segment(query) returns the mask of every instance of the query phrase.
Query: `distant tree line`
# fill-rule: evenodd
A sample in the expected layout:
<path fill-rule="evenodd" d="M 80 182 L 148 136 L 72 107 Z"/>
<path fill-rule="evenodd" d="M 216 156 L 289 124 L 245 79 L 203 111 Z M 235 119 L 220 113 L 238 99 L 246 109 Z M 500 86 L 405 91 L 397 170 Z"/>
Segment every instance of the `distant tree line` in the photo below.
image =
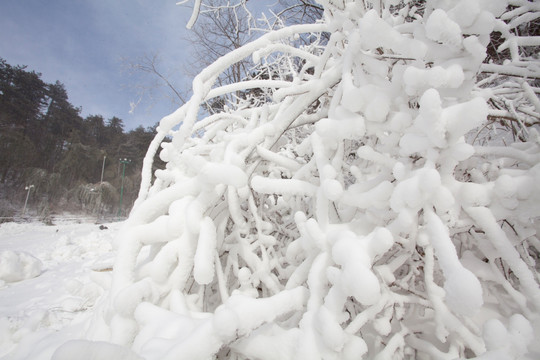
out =
<path fill-rule="evenodd" d="M 126 214 L 137 195 L 143 158 L 156 129 L 141 127 L 125 132 L 123 120 L 115 116 L 107 120 L 100 115 L 81 116 L 81 109 L 70 103 L 64 85 L 57 81 L 51 84 L 44 82 L 40 73 L 30 71 L 24 66 L 12 66 L 0 57 L 0 166 L 0 217 L 19 211 L 18 204 L 25 200 L 27 186 L 34 185 L 29 194 L 29 208 L 43 216 L 55 211 L 65 210 L 78 212 L 82 211 L 105 215 L 118 213 L 123 166 L 118 159 L 126 158 L 131 161 L 125 168 L 122 214 Z"/>

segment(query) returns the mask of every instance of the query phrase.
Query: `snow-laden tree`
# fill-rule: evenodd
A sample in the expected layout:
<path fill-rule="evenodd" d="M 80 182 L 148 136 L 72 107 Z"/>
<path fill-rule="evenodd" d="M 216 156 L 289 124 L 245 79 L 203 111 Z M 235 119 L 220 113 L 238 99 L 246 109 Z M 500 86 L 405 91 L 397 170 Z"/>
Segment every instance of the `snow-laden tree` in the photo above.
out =
<path fill-rule="evenodd" d="M 535 127 L 540 115 L 537 81 L 540 72 L 538 36 L 519 36 L 523 25 L 540 17 L 540 3 L 518 0 L 386 1 L 318 0 L 324 11 L 324 22 L 290 26 L 266 34 L 218 59 L 193 80 L 193 97 L 176 112 L 163 118 L 146 157 L 140 195 L 118 240 L 119 250 L 107 296 L 96 309 L 87 337 L 129 347 L 145 359 L 396 359 L 517 358 L 530 352 L 538 354 L 539 298 L 540 137 Z M 219 87 L 214 86 L 221 73 L 246 57 L 285 76 L 245 81 Z M 207 117 L 201 109 L 210 98 L 251 89 L 266 101 L 241 101 Z M 514 121 L 520 134 L 514 142 L 478 141 L 478 134 L 487 130 L 492 121 Z M 512 54 L 505 61 L 484 63 L 487 46 L 493 42 L 495 30 Z M 300 36 L 318 37 L 322 32 L 331 34 L 323 47 L 316 40 L 303 47 L 290 45 Z M 157 152 L 167 166 L 152 179 L 152 160 Z M 56 360 L 72 346 L 68 343 L 57 352 Z M 495 109 L 498 100 L 506 106 Z"/>

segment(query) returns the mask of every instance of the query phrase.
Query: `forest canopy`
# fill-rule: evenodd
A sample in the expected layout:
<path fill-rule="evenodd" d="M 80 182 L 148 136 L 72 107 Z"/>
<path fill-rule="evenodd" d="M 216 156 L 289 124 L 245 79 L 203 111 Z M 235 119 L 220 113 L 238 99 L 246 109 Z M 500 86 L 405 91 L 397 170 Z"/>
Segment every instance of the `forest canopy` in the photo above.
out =
<path fill-rule="evenodd" d="M 156 129 L 139 127 L 125 132 L 123 120 L 117 117 L 107 119 L 98 114 L 81 117 L 81 109 L 70 103 L 66 89 L 59 81 L 47 83 L 42 80 L 41 74 L 30 70 L 25 66 L 9 64 L 5 59 L 0 58 L 0 146 L 2 153 L 0 160 L 0 200 L 1 216 L 12 216 L 20 211 L 19 203 L 25 200 L 27 186 L 34 185 L 29 195 L 29 208 L 41 216 L 46 216 L 51 212 L 65 210 L 106 214 L 118 212 L 120 191 L 122 186 L 122 169 L 119 159 L 127 158 L 131 162 L 126 166 L 124 182 L 124 204 L 123 215 L 129 209 L 137 193 L 143 157 Z"/>

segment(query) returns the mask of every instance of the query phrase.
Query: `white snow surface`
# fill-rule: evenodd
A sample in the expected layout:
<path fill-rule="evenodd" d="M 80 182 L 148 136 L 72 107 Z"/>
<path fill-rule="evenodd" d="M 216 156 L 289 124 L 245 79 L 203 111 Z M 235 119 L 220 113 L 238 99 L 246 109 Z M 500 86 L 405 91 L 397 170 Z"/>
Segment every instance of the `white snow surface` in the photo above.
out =
<path fill-rule="evenodd" d="M 100 230 L 98 224 L 59 219 L 55 220 L 56 225 L 48 226 L 40 222 L 22 223 L 4 223 L 0 225 L 0 271 L 4 282 L 0 282 L 0 359 L 50 359 L 57 347 L 81 332 L 81 322 L 90 316 L 89 311 L 109 284 L 103 278 L 112 267 L 114 256 L 112 241 L 121 223 L 105 224 L 109 229 Z M 57 359 L 89 358 L 79 354 L 75 357 L 60 357 Z"/>

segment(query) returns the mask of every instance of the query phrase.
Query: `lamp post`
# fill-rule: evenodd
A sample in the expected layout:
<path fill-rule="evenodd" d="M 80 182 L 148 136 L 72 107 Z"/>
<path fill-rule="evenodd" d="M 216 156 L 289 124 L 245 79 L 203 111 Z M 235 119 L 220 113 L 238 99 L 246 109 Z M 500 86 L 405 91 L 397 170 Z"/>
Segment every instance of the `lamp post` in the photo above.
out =
<path fill-rule="evenodd" d="M 123 158 L 119 159 L 120 163 L 123 164 L 122 178 L 121 185 L 120 201 L 119 205 L 118 216 L 122 215 L 121 214 L 122 209 L 123 191 L 124 182 L 125 170 L 126 164 L 132 163 L 131 162 L 131 160 L 126 158 Z"/>
<path fill-rule="evenodd" d="M 103 182 L 104 170 L 106 158 L 106 155 L 104 155 L 102 166 L 101 176 L 100 183 L 101 185 Z"/>
<path fill-rule="evenodd" d="M 106 155 L 104 155 L 102 166 L 100 182 L 100 188 L 99 201 L 97 215 L 97 219 L 99 220 L 101 213 L 102 206 L 103 186 L 104 166 L 105 168 Z"/>
<path fill-rule="evenodd" d="M 22 215 L 24 215 L 26 210 L 27 204 L 29 197 L 30 192 L 33 187 L 34 189 L 34 185 L 30 185 L 25 187 L 25 190 L 27 190 L 27 194 L 25 202 L 22 213 Z"/>

